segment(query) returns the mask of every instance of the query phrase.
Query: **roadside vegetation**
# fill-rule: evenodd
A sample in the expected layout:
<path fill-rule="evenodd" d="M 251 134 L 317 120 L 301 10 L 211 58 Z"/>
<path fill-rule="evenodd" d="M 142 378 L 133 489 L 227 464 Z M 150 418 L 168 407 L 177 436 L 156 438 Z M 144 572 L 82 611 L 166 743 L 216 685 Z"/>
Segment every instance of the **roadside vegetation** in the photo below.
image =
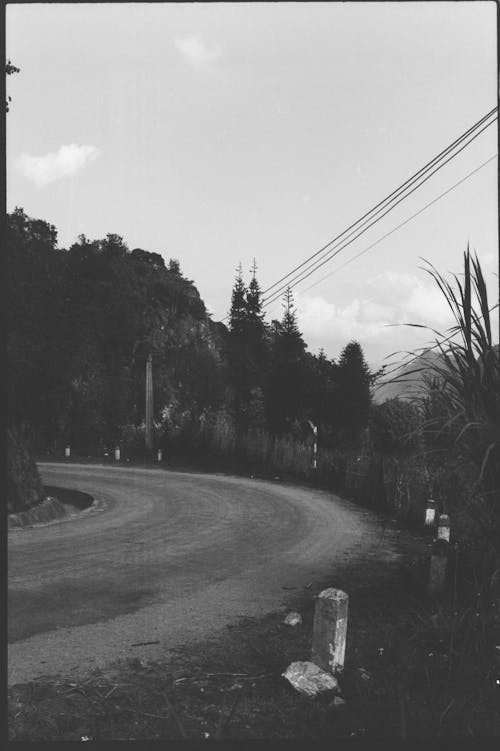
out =
<path fill-rule="evenodd" d="M 44 493 L 40 476 L 30 448 L 29 436 L 23 435 L 17 426 L 11 425 L 8 430 L 7 461 L 7 510 L 9 514 L 16 512 L 24 512 L 43 501 Z"/>
<path fill-rule="evenodd" d="M 19 511 L 39 501 L 43 493 L 30 455 L 64 457 L 64 446 L 71 445 L 72 458 L 91 457 L 111 461 L 115 446 L 121 447 L 121 460 L 152 462 L 161 448 L 165 465 L 237 472 L 303 482 L 326 488 L 386 514 L 387 522 L 412 529 L 419 550 L 412 563 L 389 584 L 374 572 L 357 579 L 351 569 L 346 585 L 352 604 L 346 668 L 341 683 L 346 705 L 334 709 L 331 698 L 312 701 L 296 695 L 280 676 L 292 660 L 309 659 L 315 588 L 298 594 L 292 605 L 303 614 L 303 626 L 294 630 L 282 624 L 282 613 L 234 626 L 220 641 L 195 647 L 161 664 L 138 660 L 116 666 L 116 674 L 93 674 L 83 684 L 52 679 L 10 688 L 10 738 L 18 740 L 54 740 L 207 737 L 329 737 L 359 735 L 403 738 L 500 736 L 500 364 L 495 335 L 498 304 L 489 304 L 480 263 L 466 250 L 463 272 L 448 282 L 434 267 L 428 268 L 454 314 L 455 324 L 448 332 L 434 332 L 437 355 L 423 379 L 421 353 L 411 353 L 420 384 L 417 395 L 374 404 L 373 389 L 382 372 L 371 372 L 358 341 L 348 342 L 335 359 L 307 352 L 290 290 L 284 295 L 282 320 L 265 321 L 255 263 L 247 286 L 239 267 L 230 300 L 227 326 L 212 321 L 193 283 L 184 277 L 178 261 L 138 248 L 130 250 L 118 234 L 91 241 L 83 235 L 68 249 L 58 249 L 56 228 L 17 209 L 8 216 L 9 288 L 9 387 L 10 467 L 9 511 Z M 427 594 L 430 535 L 419 535 L 427 499 L 451 517 L 451 555 L 446 593 L 437 601 Z M 144 453 L 144 374 L 147 355 L 153 355 L 154 453 Z M 317 468 L 313 468 L 313 424 L 318 430 Z"/>
<path fill-rule="evenodd" d="M 185 278 L 176 259 L 165 262 L 162 255 L 137 248 L 130 250 L 120 236 L 112 233 L 97 241 L 81 236 L 69 249 L 57 248 L 57 228 L 42 220 L 29 217 L 18 207 L 7 217 L 8 289 L 9 424 L 29 437 L 30 449 L 36 453 L 61 457 L 67 444 L 74 454 L 105 456 L 119 446 L 123 456 L 141 456 L 145 442 L 144 405 L 145 365 L 150 353 L 153 363 L 154 448 L 168 453 L 205 451 L 221 456 L 261 461 L 278 473 L 293 467 L 300 454 L 299 472 L 306 473 L 312 464 L 312 422 L 319 430 L 324 451 L 356 452 L 368 423 L 374 374 L 370 371 L 358 342 L 347 342 L 337 360 L 309 353 L 300 331 L 290 289 L 284 296 L 282 320 L 265 321 L 255 263 L 247 286 L 240 266 L 233 286 L 227 326 L 212 321 L 192 281 Z"/>
<path fill-rule="evenodd" d="M 489 303 L 480 263 L 467 249 L 463 257 L 463 273 L 449 281 L 429 264 L 429 272 L 443 294 L 456 322 L 447 332 L 432 332 L 436 337 L 435 347 L 439 356 L 425 376 L 418 392 L 410 403 L 402 407 L 406 412 L 406 425 L 403 429 L 411 465 L 418 468 L 418 473 L 428 486 L 428 496 L 437 501 L 439 510 L 451 516 L 454 543 L 466 554 L 483 562 L 483 587 L 488 587 L 492 578 L 500 575 L 500 363 L 498 343 L 494 341 L 498 317 L 498 302 Z M 408 498 L 411 506 L 411 485 L 411 474 L 407 473 Z M 418 358 L 414 366 L 414 374 L 420 375 Z M 392 404 L 387 403 L 379 409 L 388 412 Z"/>
<path fill-rule="evenodd" d="M 9 739 L 19 741 L 138 740 L 279 738 L 322 739 L 359 737 L 369 739 L 500 738 L 500 613 L 484 602 L 462 595 L 456 601 L 453 589 L 438 603 L 425 595 L 426 571 L 423 541 L 409 535 L 400 545 L 406 550 L 407 566 L 396 565 L 390 573 L 376 569 L 334 571 L 336 584 L 350 592 L 349 621 L 345 668 L 339 682 L 345 704 L 336 705 L 332 693 L 311 699 L 296 692 L 281 675 L 292 661 L 310 659 L 315 594 L 331 583 L 331 575 L 299 592 L 285 594 L 289 607 L 302 613 L 302 625 L 293 627 L 283 624 L 286 608 L 260 619 L 242 618 L 214 640 L 195 644 L 169 653 L 160 661 L 147 659 L 147 645 L 136 655 L 101 671 L 97 669 L 83 680 L 50 676 L 25 684 L 18 684 L 9 690 Z"/>

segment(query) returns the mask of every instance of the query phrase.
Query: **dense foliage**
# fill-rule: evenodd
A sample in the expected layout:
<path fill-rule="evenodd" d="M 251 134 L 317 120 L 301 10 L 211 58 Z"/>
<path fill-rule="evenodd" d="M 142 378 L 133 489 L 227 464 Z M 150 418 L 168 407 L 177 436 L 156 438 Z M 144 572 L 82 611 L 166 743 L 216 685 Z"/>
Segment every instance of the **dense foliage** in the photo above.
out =
<path fill-rule="evenodd" d="M 11 422 L 29 423 L 33 428 L 38 446 L 54 447 L 68 441 L 74 446 L 109 445 L 120 441 L 132 426 L 141 426 L 144 413 L 144 371 L 147 354 L 153 355 L 155 421 L 161 425 L 163 410 L 170 404 L 173 408 L 180 401 L 193 412 L 217 406 L 223 397 L 219 372 L 222 368 L 217 352 L 221 335 L 217 326 L 210 321 L 197 291 L 190 281 L 184 278 L 175 260 L 166 268 L 162 256 L 139 249 L 130 252 L 120 236 L 111 233 L 101 240 L 90 241 L 83 235 L 67 250 L 56 249 L 57 234 L 55 228 L 43 221 L 30 219 L 20 208 L 8 216 L 7 234 L 8 262 L 8 303 L 9 409 Z"/>
<path fill-rule="evenodd" d="M 340 354 L 339 363 L 327 359 L 323 351 L 316 356 L 308 352 L 300 329 L 290 287 L 284 294 L 282 319 L 266 324 L 262 311 L 261 291 L 256 276 L 255 262 L 248 289 L 244 283 L 240 266 L 233 287 L 229 317 L 228 366 L 232 397 L 228 406 L 234 424 L 239 432 L 258 429 L 279 436 L 290 435 L 300 439 L 311 436 L 310 423 L 318 427 L 323 447 L 345 446 L 351 448 L 357 446 L 368 423 L 371 400 L 371 387 L 376 376 L 367 365 L 360 345 L 356 342 L 349 342 Z"/>
<path fill-rule="evenodd" d="M 398 481 L 409 498 L 422 499 L 423 493 L 437 501 L 439 510 L 451 515 L 455 538 L 473 545 L 496 558 L 498 567 L 500 560 L 500 365 L 498 344 L 494 342 L 493 314 L 498 308 L 498 303 L 490 304 L 480 263 L 467 249 L 463 257 L 463 275 L 453 275 L 451 283 L 429 263 L 428 270 L 446 300 L 454 319 L 452 327 L 446 332 L 433 332 L 437 337 L 433 357 L 413 355 L 411 369 L 405 368 L 406 377 L 416 376 L 417 388 L 411 400 L 404 402 L 395 398 L 371 409 L 372 448 L 389 459 L 384 460 L 385 467 L 396 464 L 401 471 Z M 416 510 L 421 517 L 422 503 Z"/>
<path fill-rule="evenodd" d="M 459 485 L 467 488 L 467 501 L 463 508 L 482 528 L 492 545 L 500 556 L 500 361 L 498 344 L 494 343 L 492 312 L 498 309 L 498 302 L 490 307 L 481 266 L 477 258 L 472 256 L 468 248 L 463 257 L 464 269 L 462 277 L 454 275 L 452 285 L 431 265 L 429 272 L 445 297 L 455 321 L 446 338 L 437 344 L 440 356 L 420 400 L 423 416 L 423 433 L 428 461 L 439 471 L 444 464 L 452 467 Z"/>
<path fill-rule="evenodd" d="M 43 489 L 40 476 L 29 447 L 29 437 L 25 436 L 20 428 L 11 426 L 8 430 L 7 473 L 7 505 L 8 513 L 23 511 L 39 503 L 43 497 Z"/>
<path fill-rule="evenodd" d="M 249 431 L 263 430 L 272 435 L 292 435 L 301 440 L 312 437 L 308 421 L 318 424 L 323 445 L 357 444 L 369 419 L 371 375 L 358 342 L 350 342 L 341 354 L 338 362 L 310 354 L 301 334 L 290 290 L 285 294 L 283 320 L 265 323 L 255 261 L 247 288 L 239 268 L 232 293 L 228 327 L 211 321 L 193 283 L 184 277 L 175 258 L 166 265 L 162 255 L 137 248 L 130 250 L 120 236 L 114 233 L 93 241 L 83 235 L 68 249 L 57 248 L 57 229 L 43 220 L 31 219 L 18 207 L 7 217 L 8 293 L 9 417 L 11 424 L 29 424 L 37 448 L 60 450 L 66 442 L 76 449 L 112 447 L 117 444 L 138 450 L 144 446 L 145 362 L 151 352 L 153 361 L 155 444 L 171 446 L 180 440 L 188 447 L 209 433 L 210 427 L 225 424 L 242 436 Z"/>

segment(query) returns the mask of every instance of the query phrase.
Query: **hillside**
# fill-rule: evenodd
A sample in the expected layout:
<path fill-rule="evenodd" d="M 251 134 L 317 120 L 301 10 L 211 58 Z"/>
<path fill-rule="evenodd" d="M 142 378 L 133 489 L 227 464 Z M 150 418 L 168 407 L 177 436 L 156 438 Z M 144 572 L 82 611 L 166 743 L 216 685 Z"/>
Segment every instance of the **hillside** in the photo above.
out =
<path fill-rule="evenodd" d="M 433 375 L 433 367 L 442 362 L 442 358 L 439 352 L 428 349 L 416 358 L 401 367 L 398 371 L 392 372 L 388 379 L 383 380 L 375 387 L 373 398 L 376 403 L 380 403 L 393 398 L 410 399 L 418 394 L 424 383 L 425 379 Z"/>
<path fill-rule="evenodd" d="M 374 403 L 381 403 L 393 398 L 410 399 L 420 393 L 426 379 L 437 378 L 436 366 L 443 367 L 445 363 L 443 357 L 439 352 L 427 348 L 421 355 L 404 365 L 397 371 L 391 373 L 390 377 L 382 381 L 375 387 L 373 397 Z M 499 344 L 493 345 L 493 350 L 499 357 Z"/>
<path fill-rule="evenodd" d="M 198 419 L 205 409 L 219 407 L 223 399 L 225 384 L 223 354 L 227 329 L 211 320 L 193 282 L 185 277 L 176 258 L 166 263 L 162 255 L 137 248 L 130 250 L 118 234 L 92 241 L 81 235 L 69 249 L 57 248 L 57 230 L 45 221 L 29 218 L 21 208 L 7 216 L 8 292 L 9 418 L 12 424 L 30 424 L 34 448 L 59 451 L 67 443 L 76 448 L 104 448 L 127 442 L 143 447 L 145 364 L 149 353 L 153 359 L 153 404 L 157 438 L 162 434 L 165 409 L 169 409 L 169 429 Z"/>

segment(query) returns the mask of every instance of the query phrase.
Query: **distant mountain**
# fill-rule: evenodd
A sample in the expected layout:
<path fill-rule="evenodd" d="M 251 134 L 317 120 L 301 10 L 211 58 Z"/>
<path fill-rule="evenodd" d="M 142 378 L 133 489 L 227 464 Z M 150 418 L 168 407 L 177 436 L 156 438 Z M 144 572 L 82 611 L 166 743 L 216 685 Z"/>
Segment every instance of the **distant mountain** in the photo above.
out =
<path fill-rule="evenodd" d="M 384 379 L 375 387 L 373 396 L 375 403 L 380 403 L 393 398 L 410 399 L 416 395 L 423 384 L 426 377 L 432 376 L 433 368 L 437 365 L 443 365 L 443 359 L 439 352 L 427 349 L 422 354 L 403 365 L 396 372 L 391 366 L 391 375 Z"/>
<path fill-rule="evenodd" d="M 437 351 L 427 349 L 422 354 L 402 365 L 400 369 L 395 371 L 393 367 L 389 368 L 392 372 L 375 387 L 373 397 L 375 403 L 381 403 L 393 398 L 410 399 L 419 394 L 425 379 L 437 377 L 436 367 L 444 368 L 446 364 L 442 355 Z M 500 357 L 499 345 L 495 344 L 493 349 L 497 357 Z"/>

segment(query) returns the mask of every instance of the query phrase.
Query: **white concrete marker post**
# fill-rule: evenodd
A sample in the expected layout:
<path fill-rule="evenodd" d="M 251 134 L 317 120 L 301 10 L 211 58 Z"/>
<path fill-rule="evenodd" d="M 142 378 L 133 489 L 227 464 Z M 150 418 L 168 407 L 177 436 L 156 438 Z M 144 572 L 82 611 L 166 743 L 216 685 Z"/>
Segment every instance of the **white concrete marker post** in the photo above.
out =
<path fill-rule="evenodd" d="M 433 499 L 429 499 L 426 506 L 425 521 L 425 526 L 431 526 L 435 523 L 436 507 L 436 503 Z"/>
<path fill-rule="evenodd" d="M 439 516 L 438 524 L 437 539 L 442 539 L 448 542 L 450 541 L 450 519 L 447 514 L 443 514 Z"/>
<path fill-rule="evenodd" d="M 312 656 L 312 661 L 322 669 L 334 674 L 343 670 L 344 665 L 347 630 L 348 606 L 348 595 L 340 589 L 328 588 L 319 593 L 316 599 L 316 604 L 313 627 Z"/>
<path fill-rule="evenodd" d="M 65 447 L 65 457 L 68 458 L 70 457 L 71 453 L 70 447 L 69 445 Z"/>
<path fill-rule="evenodd" d="M 115 448 L 114 457 L 116 461 L 120 461 L 120 448 L 118 447 Z"/>

